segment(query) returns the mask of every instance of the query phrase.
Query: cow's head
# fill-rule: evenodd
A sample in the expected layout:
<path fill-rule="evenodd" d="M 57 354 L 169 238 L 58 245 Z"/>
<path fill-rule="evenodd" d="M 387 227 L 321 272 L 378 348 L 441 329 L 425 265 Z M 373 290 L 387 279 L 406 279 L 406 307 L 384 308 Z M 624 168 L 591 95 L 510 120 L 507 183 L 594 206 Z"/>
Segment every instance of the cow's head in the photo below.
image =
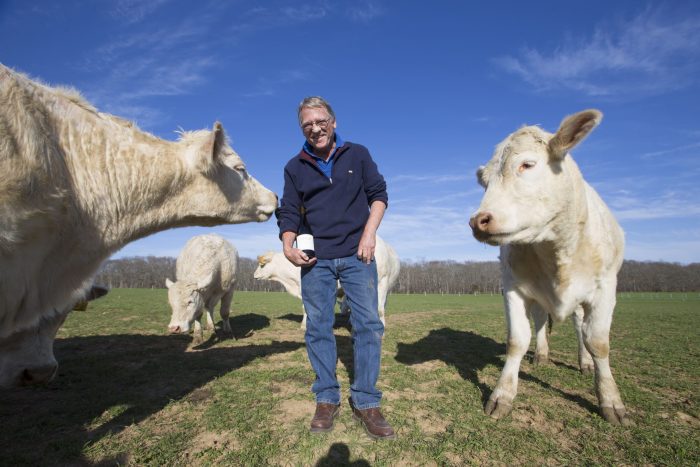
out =
<path fill-rule="evenodd" d="M 44 318 L 34 327 L 13 334 L 0 340 L 0 387 L 11 387 L 45 383 L 53 379 L 57 372 L 58 364 L 53 353 L 53 345 L 57 331 L 64 321 L 70 309 L 49 318 Z"/>
<path fill-rule="evenodd" d="M 54 356 L 53 349 L 54 340 L 58 330 L 65 320 L 72 309 L 76 309 L 74 304 L 47 318 L 42 318 L 36 326 L 20 331 L 0 340 L 0 387 L 6 387 L 23 386 L 50 382 L 57 373 L 58 364 Z M 108 293 L 108 289 L 101 286 L 94 285 L 77 301 L 85 303 L 101 297 Z"/>
<path fill-rule="evenodd" d="M 187 204 L 187 211 L 191 213 L 186 220 L 187 225 L 213 225 L 268 220 L 277 206 L 277 197 L 249 174 L 243 161 L 228 143 L 223 127 L 220 122 L 216 122 L 212 131 L 205 130 L 190 132 L 183 132 L 179 143 L 182 149 L 180 155 L 183 159 L 190 185 L 182 202 Z"/>
<path fill-rule="evenodd" d="M 576 165 L 567 158 L 568 151 L 582 141 L 591 130 L 597 126 L 602 118 L 602 112 L 592 109 L 580 112 L 564 119 L 557 133 L 553 135 L 535 126 L 524 127 L 510 135 L 497 146 L 491 160 L 477 171 L 477 180 L 486 190 L 480 206 L 470 219 L 469 224 L 477 240 L 494 245 L 513 243 L 530 243 L 548 240 L 553 234 L 551 227 L 552 221 L 567 208 L 572 198 L 574 169 L 566 170 Z"/>
<path fill-rule="evenodd" d="M 270 265 L 274 257 L 274 252 L 271 251 L 257 257 L 258 262 L 258 266 L 254 273 L 254 278 L 258 280 L 269 280 L 272 276 L 271 268 L 266 266 Z"/>
<path fill-rule="evenodd" d="M 208 285 L 212 282 L 213 273 L 197 283 L 182 281 L 173 282 L 166 278 L 166 285 L 168 289 L 168 297 L 172 312 L 170 323 L 167 329 L 172 333 L 189 333 L 194 321 L 201 317 L 205 304 L 203 293 Z"/>

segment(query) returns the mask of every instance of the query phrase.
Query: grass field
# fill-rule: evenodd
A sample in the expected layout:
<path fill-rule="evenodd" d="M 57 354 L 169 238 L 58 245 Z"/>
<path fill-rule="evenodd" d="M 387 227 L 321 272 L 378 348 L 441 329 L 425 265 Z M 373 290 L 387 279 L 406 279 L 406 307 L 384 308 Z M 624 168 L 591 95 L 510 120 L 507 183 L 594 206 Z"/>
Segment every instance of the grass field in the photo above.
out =
<path fill-rule="evenodd" d="M 700 376 L 699 294 L 620 295 L 612 329 L 611 364 L 624 401 L 636 424 L 632 427 L 610 426 L 598 414 L 592 379 L 577 372 L 576 342 L 570 322 L 555 326 L 550 340 L 552 365 L 534 367 L 527 358 L 521 367 L 519 392 L 512 415 L 497 422 L 483 415 L 482 406 L 494 387 L 505 358 L 505 330 L 501 296 L 390 295 L 379 388 L 384 392 L 383 411 L 398 432 L 397 441 L 372 442 L 352 419 L 346 402 L 352 369 L 351 335 L 345 327 L 335 329 L 339 353 L 338 373 L 345 401 L 333 433 L 313 436 L 306 429 L 315 406 L 309 389 L 314 378 L 304 351 L 300 302 L 285 294 L 244 292 L 235 294 L 231 323 L 238 340 L 212 338 L 193 349 L 190 337 L 165 335 L 170 313 L 165 290 L 114 289 L 106 297 L 90 304 L 88 312 L 73 312 L 58 335 L 54 350 L 60 365 L 58 377 L 45 387 L 0 391 L 0 465 L 116 465 L 318 465 L 615 464 L 699 465 L 700 461 L 700 414 L 698 403 Z"/>

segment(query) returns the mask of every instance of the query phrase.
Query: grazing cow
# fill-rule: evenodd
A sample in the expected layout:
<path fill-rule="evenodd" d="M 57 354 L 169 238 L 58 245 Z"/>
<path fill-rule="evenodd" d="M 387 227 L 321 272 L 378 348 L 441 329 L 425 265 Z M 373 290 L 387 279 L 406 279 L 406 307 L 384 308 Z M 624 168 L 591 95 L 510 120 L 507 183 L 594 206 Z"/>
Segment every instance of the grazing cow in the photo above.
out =
<path fill-rule="evenodd" d="M 65 320 L 71 310 L 84 306 L 83 310 L 87 308 L 87 303 L 103 296 L 108 293 L 108 289 L 100 286 L 94 285 L 77 303 L 49 318 L 44 318 L 37 326 L 17 332 L 7 337 L 0 339 L 0 387 L 24 386 L 49 381 L 54 377 L 57 371 L 58 365 L 53 353 L 53 343 L 58 330 Z"/>
<path fill-rule="evenodd" d="M 192 225 L 206 226 L 268 220 L 276 207 L 277 197 L 248 174 L 242 160 L 229 146 L 222 125 L 216 122 L 212 131 L 183 132 L 178 142 L 166 141 L 139 130 L 133 123 L 97 111 L 74 91 L 50 87 L 33 81 L 0 64 L 0 265 L 0 340 L 24 330 L 53 325 L 56 317 L 79 299 L 88 288 L 100 264 L 113 253 L 132 241 L 169 228 Z"/>
<path fill-rule="evenodd" d="M 528 315 L 543 324 L 548 313 L 555 321 L 562 321 L 581 307 L 580 331 L 585 348 L 592 355 L 595 371 L 595 385 L 602 416 L 611 423 L 631 424 L 609 366 L 609 333 L 616 296 L 617 275 L 623 260 L 624 239 L 622 230 L 601 198 L 585 181 L 568 151 L 578 144 L 601 121 L 602 115 L 598 110 L 586 110 L 564 119 L 556 134 L 552 135 L 535 126 L 522 127 L 498 145 L 490 162 L 477 171 L 478 181 L 486 189 L 481 205 L 469 222 L 476 240 L 499 246 L 508 336 L 506 362 L 500 378 L 485 407 L 485 412 L 497 419 L 510 412 L 517 392 L 518 373 L 521 360 L 527 350 L 531 336 Z"/>
<path fill-rule="evenodd" d="M 269 252 L 258 257 L 258 267 L 253 276 L 259 280 L 273 280 L 282 284 L 287 292 L 301 300 L 301 270 L 286 259 L 282 252 Z M 381 237 L 377 236 L 375 252 L 375 259 L 377 263 L 378 279 L 378 310 L 381 321 L 385 326 L 385 308 L 388 293 L 397 281 L 400 269 L 400 261 L 394 249 L 384 241 Z M 340 308 L 342 313 L 350 313 L 350 307 L 342 289 L 340 285 L 336 296 L 341 302 Z M 306 329 L 306 314 L 304 309 L 301 329 Z"/>
<path fill-rule="evenodd" d="M 168 289 L 168 297 L 172 312 L 171 320 L 168 328 L 171 333 L 188 333 L 193 323 L 196 343 L 203 341 L 203 333 L 200 321 L 203 316 L 203 308 L 207 310 L 206 317 L 209 329 L 214 331 L 214 308 L 220 302 L 220 313 L 223 331 L 233 336 L 229 321 L 230 306 L 232 301 L 239 259 L 238 253 L 234 246 L 217 234 L 206 234 L 193 237 L 186 244 L 176 261 L 176 282 L 166 278 L 166 285 Z"/>

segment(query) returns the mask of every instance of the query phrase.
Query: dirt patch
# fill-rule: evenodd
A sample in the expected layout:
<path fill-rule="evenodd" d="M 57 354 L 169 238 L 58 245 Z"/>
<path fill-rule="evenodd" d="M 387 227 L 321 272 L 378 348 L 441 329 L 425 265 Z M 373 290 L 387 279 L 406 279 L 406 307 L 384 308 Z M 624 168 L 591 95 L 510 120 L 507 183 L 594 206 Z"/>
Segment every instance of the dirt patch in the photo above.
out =
<path fill-rule="evenodd" d="M 309 390 L 304 388 L 287 381 L 288 382 L 271 382 L 269 386 L 271 393 L 280 398 L 287 398 L 295 396 L 301 394 L 306 394 Z"/>
<path fill-rule="evenodd" d="M 440 360 L 431 360 L 426 362 L 410 365 L 410 368 L 422 372 L 430 372 L 449 367 L 446 363 Z"/>
<path fill-rule="evenodd" d="M 183 452 L 183 456 L 189 461 L 193 461 L 199 454 L 209 449 L 212 449 L 223 453 L 240 449 L 240 444 L 234 434 L 228 431 L 220 432 L 212 432 L 206 431 L 198 434 L 191 442 L 188 449 Z"/>
<path fill-rule="evenodd" d="M 198 388 L 191 392 L 185 399 L 186 401 L 196 403 L 200 403 L 211 398 L 213 395 L 213 391 L 208 388 Z"/>
<path fill-rule="evenodd" d="M 675 419 L 677 423 L 690 426 L 697 428 L 700 427 L 700 420 L 692 415 L 682 412 L 678 411 L 675 415 Z"/>
<path fill-rule="evenodd" d="M 313 415 L 315 409 L 315 405 L 314 401 L 310 399 L 306 400 L 300 400 L 288 399 L 281 401 L 278 405 L 278 409 L 282 415 L 278 420 L 282 420 L 282 423 L 296 421 L 300 419 L 311 418 Z"/>
<path fill-rule="evenodd" d="M 412 411 L 412 415 L 422 432 L 428 435 L 434 435 L 445 432 L 450 423 L 447 420 L 439 418 L 434 413 L 420 409 Z"/>

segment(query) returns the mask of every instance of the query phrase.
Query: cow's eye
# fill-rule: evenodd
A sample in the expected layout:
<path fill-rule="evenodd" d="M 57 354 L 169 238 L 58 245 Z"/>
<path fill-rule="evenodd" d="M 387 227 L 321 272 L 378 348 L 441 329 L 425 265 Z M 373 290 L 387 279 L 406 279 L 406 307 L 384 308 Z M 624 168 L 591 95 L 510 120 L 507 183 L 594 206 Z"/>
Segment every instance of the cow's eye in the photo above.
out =
<path fill-rule="evenodd" d="M 536 164 L 534 161 L 524 161 L 526 162 L 522 162 L 518 168 L 518 172 L 521 173 L 527 170 L 534 168 Z"/>

